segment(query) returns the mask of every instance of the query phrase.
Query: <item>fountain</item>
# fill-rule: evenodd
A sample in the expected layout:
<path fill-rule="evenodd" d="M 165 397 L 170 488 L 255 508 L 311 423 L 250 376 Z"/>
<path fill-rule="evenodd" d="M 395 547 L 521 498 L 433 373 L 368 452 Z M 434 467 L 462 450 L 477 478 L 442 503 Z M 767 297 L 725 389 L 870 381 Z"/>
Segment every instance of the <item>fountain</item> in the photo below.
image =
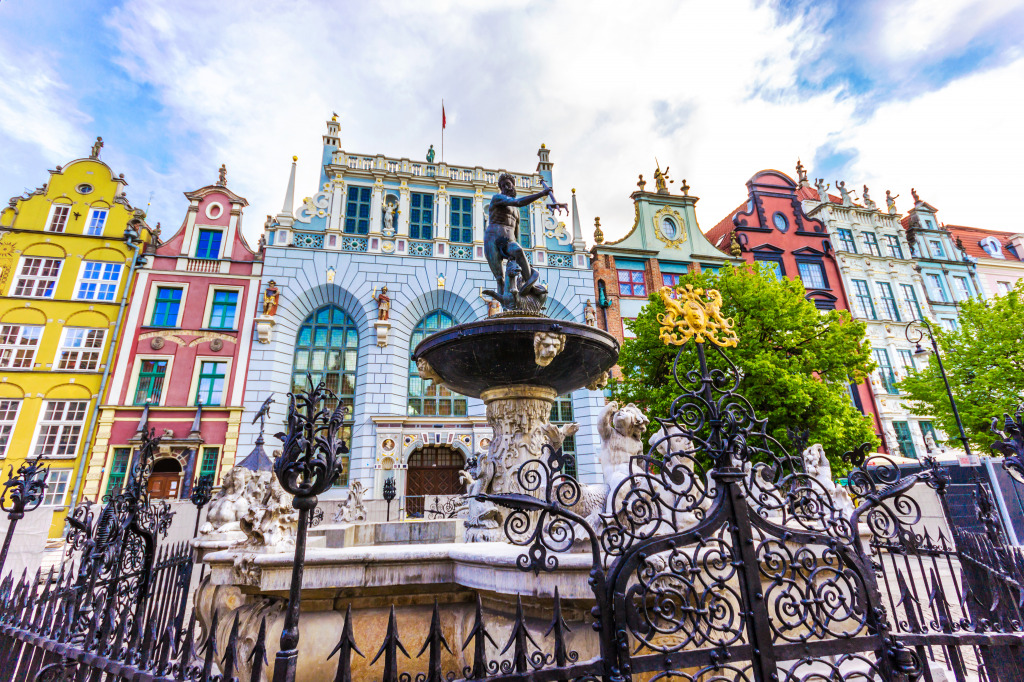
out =
<path fill-rule="evenodd" d="M 421 376 L 458 393 L 483 399 L 494 435 L 486 452 L 476 455 L 463 542 L 437 542 L 325 548 L 319 541 L 305 548 L 305 533 L 300 533 L 298 544 L 306 559 L 302 569 L 295 568 L 292 552 L 262 551 L 251 542 L 203 554 L 211 570 L 196 596 L 197 610 L 203 629 L 211 628 L 216 613 L 218 638 L 226 637 L 234 619 L 238 617 L 243 652 L 254 647 L 258 630 L 265 624 L 269 658 L 283 629 L 293 651 L 276 654 L 297 661 L 295 680 L 331 679 L 334 664 L 328 660 L 350 609 L 357 633 L 374 633 L 366 638 L 378 642 L 391 616 L 384 606 L 400 599 L 401 621 L 414 641 L 430 628 L 430 603 L 440 601 L 447 605 L 441 627 L 450 642 L 464 642 L 472 629 L 472 617 L 479 604 L 489 611 L 496 641 L 516 627 L 518 609 L 525 609 L 527 618 L 550 618 L 550 597 L 560 594 L 565 620 L 576 623 L 571 639 L 581 655 L 594 655 L 594 643 L 585 636 L 593 594 L 588 582 L 591 563 L 588 554 L 564 555 L 559 575 L 543 574 L 525 584 L 518 560 L 523 550 L 505 542 L 505 512 L 486 497 L 523 491 L 516 474 L 524 462 L 541 457 L 545 444 L 558 448 L 566 435 L 575 432 L 575 424 L 556 428 L 548 422 L 555 397 L 583 388 L 600 389 L 618 356 L 618 343 L 612 336 L 590 325 L 545 317 L 543 310 L 547 293 L 516 239 L 520 207 L 552 195 L 551 189 L 517 198 L 513 178 L 505 173 L 498 179 L 499 192 L 490 201 L 484 248 L 497 288 L 487 292 L 504 310 L 493 317 L 452 327 L 424 339 L 413 352 Z M 293 634 L 294 619 L 285 606 L 297 571 L 301 618 Z M 460 669 L 470 662 L 457 648 L 445 662 L 449 669 Z M 306 523 L 305 501 L 296 496 L 297 524 Z M 356 659 L 352 674 L 359 679 L 356 666 L 367 666 L 369 661 Z M 552 201 L 553 211 L 565 207 Z"/>

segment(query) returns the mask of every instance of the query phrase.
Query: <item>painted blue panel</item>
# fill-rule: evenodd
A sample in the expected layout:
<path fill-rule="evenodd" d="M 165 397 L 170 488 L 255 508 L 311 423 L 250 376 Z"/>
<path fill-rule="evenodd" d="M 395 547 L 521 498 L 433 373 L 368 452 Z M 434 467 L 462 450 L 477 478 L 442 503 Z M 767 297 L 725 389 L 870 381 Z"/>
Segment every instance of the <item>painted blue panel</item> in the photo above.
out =
<path fill-rule="evenodd" d="M 658 261 L 660 271 L 664 273 L 685 274 L 689 271 L 689 263 Z M 616 260 L 617 263 L 622 261 Z"/>

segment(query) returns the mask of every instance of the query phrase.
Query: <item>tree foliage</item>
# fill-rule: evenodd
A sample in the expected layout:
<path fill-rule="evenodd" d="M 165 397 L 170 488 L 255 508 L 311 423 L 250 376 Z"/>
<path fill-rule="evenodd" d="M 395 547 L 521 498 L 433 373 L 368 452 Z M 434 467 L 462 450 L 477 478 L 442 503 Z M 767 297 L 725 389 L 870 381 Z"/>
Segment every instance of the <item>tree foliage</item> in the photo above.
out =
<path fill-rule="evenodd" d="M 949 382 L 967 435 L 972 445 L 981 454 L 987 453 L 995 437 L 990 430 L 991 419 L 1006 412 L 1013 413 L 1019 403 L 1024 402 L 1024 279 L 1020 279 L 1007 294 L 990 299 L 970 299 L 961 304 L 958 330 L 933 329 Z M 915 415 L 933 415 L 937 427 L 947 435 L 947 443 L 954 447 L 960 447 L 958 430 L 936 357 L 932 353 L 926 366 L 909 375 L 898 385 L 908 396 L 908 406 Z M 924 348 L 931 350 L 927 334 L 922 342 Z"/>
<path fill-rule="evenodd" d="M 768 269 L 726 266 L 718 275 L 709 272 L 686 274 L 680 284 L 719 290 L 723 297 L 722 316 L 733 317 L 740 344 L 725 351 L 741 372 L 740 393 L 750 402 L 758 418 L 768 418 L 768 432 L 791 451 L 795 445 L 787 437 L 787 427 L 810 430 L 809 443 L 822 443 L 837 475 L 848 469 L 840 456 L 863 442 L 878 443 L 870 417 L 860 414 L 851 401 L 847 383 L 862 381 L 874 366 L 865 334 L 866 323 L 851 320 L 847 311 L 821 311 L 805 298 L 805 290 L 800 280 L 779 279 Z M 612 382 L 613 399 L 635 403 L 649 415 L 667 417 L 672 401 L 681 391 L 672 376 L 672 365 L 679 347 L 666 345 L 659 339 L 660 327 L 657 316 L 666 310 L 658 294 L 652 294 L 638 318 L 626 324 L 637 338 L 625 340 L 618 358 L 623 377 Z M 685 372 L 699 366 L 694 341 L 684 344 L 677 371 L 685 383 Z M 710 367 L 725 369 L 728 364 L 707 344 L 706 352 Z M 652 432 L 658 427 L 652 420 Z"/>

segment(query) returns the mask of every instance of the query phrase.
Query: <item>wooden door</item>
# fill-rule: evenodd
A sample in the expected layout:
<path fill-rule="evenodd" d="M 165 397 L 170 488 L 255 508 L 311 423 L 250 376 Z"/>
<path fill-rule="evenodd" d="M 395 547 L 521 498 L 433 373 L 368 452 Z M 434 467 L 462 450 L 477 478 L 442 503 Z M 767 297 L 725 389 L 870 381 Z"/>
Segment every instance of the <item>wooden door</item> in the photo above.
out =
<path fill-rule="evenodd" d="M 180 482 L 180 474 L 172 472 L 153 472 L 149 479 L 148 490 L 151 498 L 156 499 L 170 499 L 178 497 Z"/>
<path fill-rule="evenodd" d="M 456 450 L 446 446 L 427 446 L 417 450 L 409 457 L 406 496 L 406 513 L 411 516 L 419 516 L 423 514 L 425 496 L 436 495 L 457 495 L 462 492 L 459 480 L 459 472 L 464 466 L 464 457 Z"/>

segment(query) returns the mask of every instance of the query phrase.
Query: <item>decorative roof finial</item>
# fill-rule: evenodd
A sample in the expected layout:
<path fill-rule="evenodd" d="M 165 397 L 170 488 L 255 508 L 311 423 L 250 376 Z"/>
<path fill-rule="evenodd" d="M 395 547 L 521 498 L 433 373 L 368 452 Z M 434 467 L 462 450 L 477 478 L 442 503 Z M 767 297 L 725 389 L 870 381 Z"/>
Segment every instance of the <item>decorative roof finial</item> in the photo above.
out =
<path fill-rule="evenodd" d="M 637 186 L 641 192 L 645 191 L 645 188 L 646 182 L 644 179 L 642 174 L 639 174 L 639 178 L 637 184 Z"/>
<path fill-rule="evenodd" d="M 600 244 L 604 242 L 604 237 L 603 232 L 601 228 L 600 221 L 600 217 L 595 217 L 594 230 L 594 240 L 596 244 Z"/>
<path fill-rule="evenodd" d="M 331 120 L 335 122 L 338 120 L 338 116 L 337 112 L 332 112 L 332 118 Z"/>
<path fill-rule="evenodd" d="M 96 141 L 92 147 L 90 155 L 90 158 L 94 159 L 98 159 L 99 157 L 100 150 L 104 145 L 102 138 L 103 137 L 97 136 Z"/>
<path fill-rule="evenodd" d="M 680 188 L 684 196 L 688 196 L 688 192 L 690 188 L 690 187 L 687 183 L 685 177 L 682 181 L 681 186 Z"/>
<path fill-rule="evenodd" d="M 227 180 L 226 179 L 226 165 L 222 164 L 219 170 L 219 176 L 218 180 L 216 184 L 219 186 L 226 187 Z"/>
<path fill-rule="evenodd" d="M 912 196 L 916 206 L 916 204 L 921 202 L 921 200 L 915 188 L 912 188 L 911 191 Z"/>
<path fill-rule="evenodd" d="M 796 165 L 796 169 L 798 177 L 798 184 L 802 187 L 810 187 L 806 170 L 802 163 L 798 157 L 798 161 Z"/>
<path fill-rule="evenodd" d="M 742 257 L 742 248 L 739 242 L 737 234 L 734 229 L 731 234 L 730 254 L 735 257 Z"/>

